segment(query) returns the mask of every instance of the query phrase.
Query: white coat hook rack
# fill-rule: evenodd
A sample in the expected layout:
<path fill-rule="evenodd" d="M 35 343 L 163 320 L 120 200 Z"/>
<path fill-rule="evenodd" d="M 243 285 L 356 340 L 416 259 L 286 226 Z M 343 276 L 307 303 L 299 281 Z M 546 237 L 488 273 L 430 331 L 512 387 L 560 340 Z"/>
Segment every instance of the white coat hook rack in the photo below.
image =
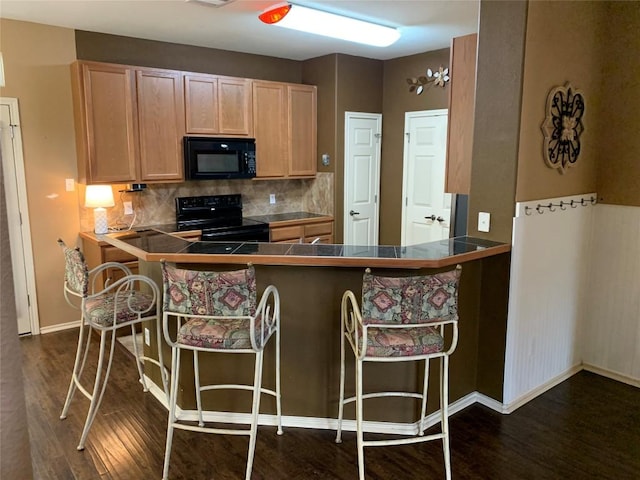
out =
<path fill-rule="evenodd" d="M 538 203 L 536 207 L 528 206 L 523 207 L 525 215 L 530 216 L 535 212 L 541 215 L 545 213 L 545 211 L 551 212 L 555 212 L 558 208 L 563 211 L 567 210 L 567 207 L 576 208 L 579 206 L 584 206 L 595 205 L 597 202 L 597 197 L 593 195 L 589 197 L 584 197 L 577 199 L 572 199 L 569 201 L 562 200 L 557 203 L 550 202 L 548 203 Z"/>

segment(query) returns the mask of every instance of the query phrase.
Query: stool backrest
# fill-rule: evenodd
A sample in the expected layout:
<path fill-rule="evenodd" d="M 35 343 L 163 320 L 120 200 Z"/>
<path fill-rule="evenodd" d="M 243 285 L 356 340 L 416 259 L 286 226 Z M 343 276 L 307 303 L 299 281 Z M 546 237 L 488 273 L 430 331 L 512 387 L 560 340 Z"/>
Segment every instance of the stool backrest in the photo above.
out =
<path fill-rule="evenodd" d="M 58 243 L 63 251 L 65 259 L 65 288 L 72 293 L 81 297 L 86 297 L 88 293 L 89 281 L 89 271 L 84 257 L 81 251 L 77 248 L 69 248 L 62 239 L 58 239 Z"/>
<path fill-rule="evenodd" d="M 363 280 L 362 304 L 361 311 L 364 324 L 407 324 L 426 323 L 440 321 L 458 320 L 458 289 L 461 267 L 452 270 L 431 275 L 399 277 L 389 277 L 374 275 L 368 270 L 364 273 Z"/>
<path fill-rule="evenodd" d="M 240 270 L 221 272 L 196 271 L 176 268 L 162 262 L 162 267 L 164 298 L 163 307 L 165 311 L 175 313 L 214 316 L 254 316 L 256 311 L 256 289 L 255 270 L 253 266 Z"/>

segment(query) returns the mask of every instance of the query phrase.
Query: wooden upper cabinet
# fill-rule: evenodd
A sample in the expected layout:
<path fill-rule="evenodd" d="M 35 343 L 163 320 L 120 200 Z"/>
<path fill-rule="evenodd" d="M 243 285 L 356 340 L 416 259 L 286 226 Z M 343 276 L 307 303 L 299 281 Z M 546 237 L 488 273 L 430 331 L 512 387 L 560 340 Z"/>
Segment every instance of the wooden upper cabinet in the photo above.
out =
<path fill-rule="evenodd" d="M 317 132 L 317 95 L 315 86 L 261 81 L 253 81 L 253 106 L 254 132 L 256 140 L 256 152 L 257 178 L 314 177 L 317 170 L 316 158 Z"/>
<path fill-rule="evenodd" d="M 138 178 L 137 161 L 138 150 L 137 143 L 137 123 L 134 70 L 126 66 L 88 62 L 77 62 L 72 65 L 72 78 L 78 164 L 78 181 L 82 183 L 98 183 L 133 182 Z"/>
<path fill-rule="evenodd" d="M 452 39 L 450 67 L 451 71 L 448 128 L 447 153 L 447 169 L 445 191 L 449 193 L 469 194 L 470 188 L 473 139 L 475 102 L 476 55 L 477 51 L 477 33 Z"/>
<path fill-rule="evenodd" d="M 183 168 L 182 138 L 184 134 L 184 112 L 181 73 L 169 70 L 149 69 L 95 62 L 78 61 L 72 64 L 72 78 L 78 159 L 79 182 L 84 183 L 118 183 L 179 181 L 184 179 Z"/>
<path fill-rule="evenodd" d="M 287 142 L 287 93 L 285 85 L 274 82 L 253 81 L 253 125 L 256 142 L 256 163 L 257 177 L 267 178 L 272 177 L 281 178 L 287 175 L 287 157 L 288 153 Z"/>
<path fill-rule="evenodd" d="M 289 155 L 289 176 L 315 176 L 317 171 L 317 164 L 316 160 L 317 152 L 317 90 L 315 86 L 305 85 L 288 85 L 288 113 Z"/>
<path fill-rule="evenodd" d="M 145 182 L 153 182 L 184 180 L 182 139 L 184 135 L 184 116 L 182 78 L 181 72 L 156 69 L 140 69 L 136 71 L 137 83 L 140 160 L 140 179 Z"/>
<path fill-rule="evenodd" d="M 252 136 L 252 120 L 251 83 L 250 79 L 198 74 L 184 74 L 185 113 L 186 117 L 186 133 L 191 134 L 240 136 Z"/>

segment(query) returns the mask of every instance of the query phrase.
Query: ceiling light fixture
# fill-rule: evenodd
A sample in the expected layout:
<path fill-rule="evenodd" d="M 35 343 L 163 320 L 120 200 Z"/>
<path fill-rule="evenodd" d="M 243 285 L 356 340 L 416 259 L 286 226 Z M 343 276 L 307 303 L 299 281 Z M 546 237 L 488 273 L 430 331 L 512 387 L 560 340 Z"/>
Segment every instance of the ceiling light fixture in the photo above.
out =
<path fill-rule="evenodd" d="M 258 17 L 264 23 L 288 28 L 296 30 L 379 47 L 389 46 L 399 39 L 400 35 L 398 29 L 371 23 L 323 11 L 313 9 L 286 2 L 268 7 Z"/>

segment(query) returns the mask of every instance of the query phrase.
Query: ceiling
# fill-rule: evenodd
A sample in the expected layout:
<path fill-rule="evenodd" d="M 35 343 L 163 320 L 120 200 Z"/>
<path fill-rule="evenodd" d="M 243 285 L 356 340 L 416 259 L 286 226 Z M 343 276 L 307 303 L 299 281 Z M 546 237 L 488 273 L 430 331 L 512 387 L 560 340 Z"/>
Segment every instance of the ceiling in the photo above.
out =
<path fill-rule="evenodd" d="M 90 31 L 278 57 L 296 60 L 304 60 L 332 53 L 340 53 L 384 60 L 450 47 L 451 38 L 477 31 L 479 0 L 294 0 L 299 4 L 399 28 L 402 36 L 394 45 L 385 48 L 371 47 L 262 24 L 257 17 L 266 7 L 276 4 L 281 0 L 232 0 L 218 7 L 196 0 L 0 0 L 0 17 Z"/>

